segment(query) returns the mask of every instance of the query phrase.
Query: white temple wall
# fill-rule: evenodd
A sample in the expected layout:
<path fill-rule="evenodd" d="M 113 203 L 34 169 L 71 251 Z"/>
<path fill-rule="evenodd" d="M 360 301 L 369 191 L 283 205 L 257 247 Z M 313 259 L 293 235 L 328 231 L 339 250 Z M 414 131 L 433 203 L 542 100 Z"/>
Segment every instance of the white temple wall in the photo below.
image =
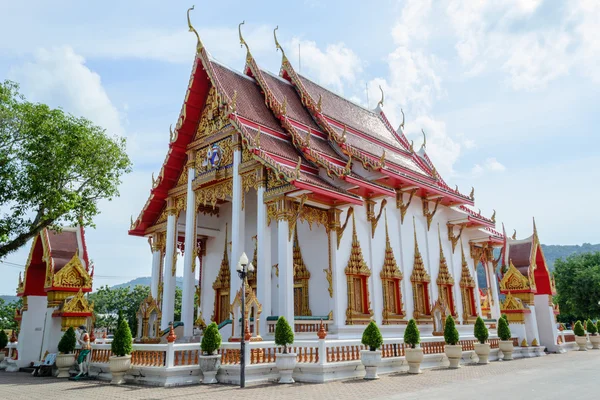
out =
<path fill-rule="evenodd" d="M 335 265 L 332 265 L 333 271 L 334 295 L 336 298 L 336 306 L 333 312 L 334 324 L 339 331 L 345 326 L 346 319 L 345 315 L 348 304 L 347 293 L 347 281 L 345 271 L 351 252 L 352 234 L 352 219 L 350 218 L 347 226 L 341 239 L 339 247 L 337 248 Z M 346 218 L 348 208 L 343 208 L 340 220 L 342 225 Z M 355 207 L 354 213 L 358 212 L 358 207 Z"/>
<path fill-rule="evenodd" d="M 256 190 L 250 189 L 244 196 L 245 226 L 245 231 L 241 236 L 243 243 L 242 249 L 247 255 L 249 260 L 252 261 L 255 247 L 255 243 L 253 236 L 257 235 L 257 201 Z M 236 262 L 239 260 L 232 260 Z"/>
<path fill-rule="evenodd" d="M 540 340 L 539 338 L 539 334 L 537 322 L 536 311 L 535 307 L 533 304 L 529 306 L 530 314 L 525 314 L 525 331 L 528 344 L 530 345 L 534 339 Z"/>
<path fill-rule="evenodd" d="M 372 260 L 371 255 L 370 243 L 371 239 L 371 223 L 367 220 L 366 211 L 366 207 L 362 206 L 363 207 L 354 207 L 354 214 L 356 226 L 357 236 L 362 252 L 363 257 L 368 266 L 371 271 L 371 275 L 368 280 L 368 286 L 370 306 L 374 313 L 374 318 L 377 318 L 377 314 L 381 312 L 380 308 L 381 300 L 377 299 L 374 288 L 376 280 L 375 278 L 376 274 Z M 347 245 L 350 251 L 347 257 L 342 259 L 345 269 L 348 263 L 352 246 L 352 227 L 350 222 L 344 234 L 344 236 L 348 235 L 350 241 Z M 378 325 L 382 325 L 380 323 L 381 317 L 377 321 Z M 375 208 L 378 212 L 378 207 Z M 347 298 L 347 291 L 346 293 L 346 300 Z"/>
<path fill-rule="evenodd" d="M 42 355 L 47 351 L 50 353 L 54 353 L 58 352 L 58 343 L 63 335 L 61 324 L 61 317 L 52 317 L 52 313 L 55 311 L 56 307 L 48 307 L 46 310 L 44 331 L 44 335 L 42 349 Z"/>
<path fill-rule="evenodd" d="M 552 307 L 549 306 L 549 295 L 534 295 L 534 303 L 539 334 L 540 336 L 538 340 L 539 344 L 546 347 L 551 352 L 558 352 L 559 346 L 557 345 L 558 333 L 555 316 Z"/>
<path fill-rule="evenodd" d="M 478 315 L 483 317 L 481 309 L 481 298 L 479 290 L 479 281 L 477 275 L 477 265 L 482 263 L 476 263 L 471 256 L 469 241 L 475 237 L 477 230 L 469 229 L 464 229 L 463 231 L 462 238 L 463 248 L 465 256 L 471 275 L 475 282 L 475 301 Z M 459 257 L 461 257 L 460 252 L 460 240 L 456 251 Z M 480 264 L 478 268 L 483 268 Z"/>
<path fill-rule="evenodd" d="M 214 217 L 208 218 L 204 215 L 198 215 L 198 225 L 210 227 L 216 236 L 208 238 L 206 244 L 206 255 L 203 260 L 203 274 L 202 293 L 201 308 L 204 319 L 208 324 L 214 310 L 215 293 L 212 286 L 218 274 L 222 259 L 225 241 L 225 228 L 227 223 L 227 242 L 231 241 L 231 203 L 225 203 L 219 206 L 219 218 Z M 232 286 L 239 278 L 236 276 L 231 276 Z M 230 258 L 230 247 L 228 244 L 227 249 Z"/>
<path fill-rule="evenodd" d="M 278 234 L 277 221 L 275 220 L 271 220 L 271 224 L 267 227 L 271 232 L 270 238 L 271 237 L 270 249 L 271 253 L 271 266 L 269 266 L 271 273 L 272 282 L 271 289 L 271 314 L 268 315 L 280 316 L 279 301 L 279 282 L 278 269 L 274 268 L 273 269 L 273 265 L 278 264 Z M 265 311 L 263 309 L 263 314 Z"/>
<path fill-rule="evenodd" d="M 24 367 L 29 365 L 33 361 L 39 361 L 41 356 L 45 319 L 47 307 L 47 296 L 35 296 L 27 295 L 28 310 L 23 312 L 17 347 L 19 356 L 17 363 L 18 367 Z"/>
<path fill-rule="evenodd" d="M 373 238 L 372 233 L 371 223 L 367 221 L 365 228 L 368 236 L 370 247 L 369 251 L 370 255 L 370 262 L 367 258 L 372 273 L 370 279 L 372 283 L 371 295 L 374 314 L 374 318 L 378 326 L 382 327 L 383 313 L 383 291 L 381 277 L 380 277 L 385 257 L 386 240 L 385 233 L 385 214 L 382 213 Z M 383 198 L 377 200 L 374 208 L 375 216 L 379 213 L 381 202 Z M 393 208 L 394 204 L 389 197 L 387 207 Z"/>
<path fill-rule="evenodd" d="M 313 316 L 327 316 L 331 310 L 329 302 L 328 282 L 324 270 L 328 269 L 329 263 L 328 259 L 329 253 L 327 248 L 328 244 L 327 234 L 325 228 L 314 223 L 311 230 L 308 223 L 298 221 L 296 228 L 298 232 L 298 239 L 304 263 L 311 275 L 309 282 L 309 306 Z"/>

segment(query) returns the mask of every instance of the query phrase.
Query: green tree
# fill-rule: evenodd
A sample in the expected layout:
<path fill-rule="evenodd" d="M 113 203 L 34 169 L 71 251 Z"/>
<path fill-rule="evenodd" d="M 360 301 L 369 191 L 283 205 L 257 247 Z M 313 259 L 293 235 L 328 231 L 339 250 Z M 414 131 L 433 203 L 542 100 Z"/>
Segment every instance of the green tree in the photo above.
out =
<path fill-rule="evenodd" d="M 600 317 L 600 305 L 597 303 L 600 298 L 600 252 L 571 255 L 565 260 L 560 259 L 555 262 L 555 270 L 554 275 L 558 294 L 557 298 L 560 308 L 559 320 L 562 322 L 571 322 L 574 320 L 584 320 L 589 317 L 594 318 Z"/>
<path fill-rule="evenodd" d="M 275 329 L 275 344 L 284 348 L 283 353 L 287 355 L 287 347 L 293 343 L 294 339 L 294 334 L 292 330 L 285 317 L 281 316 L 278 319 Z"/>
<path fill-rule="evenodd" d="M 126 320 L 122 319 L 115 333 L 113 341 L 111 343 L 111 350 L 115 356 L 122 357 L 131 354 L 132 350 L 133 350 L 132 345 L 132 336 L 130 328 Z"/>
<path fill-rule="evenodd" d="M 105 286 L 93 293 L 89 295 L 89 300 L 94 302 L 94 311 L 96 314 L 96 327 L 106 327 L 113 330 L 117 327 L 117 315 L 121 314 L 123 318 L 128 322 L 130 326 L 137 326 L 137 312 L 142 301 L 147 298 L 150 292 L 149 286 L 137 285 L 132 289 L 128 287 L 112 288 Z M 103 316 L 98 316 L 98 314 L 103 314 Z"/>
<path fill-rule="evenodd" d="M 0 329 L 0 351 L 4 349 L 7 345 L 9 340 L 7 335 L 5 331 L 2 329 Z"/>
<path fill-rule="evenodd" d="M 593 323 L 591 319 L 588 319 L 586 322 L 586 329 L 589 334 L 595 336 L 598 332 L 596 325 L 596 324 Z"/>
<path fill-rule="evenodd" d="M 58 229 L 58 225 L 66 223 L 79 223 L 85 226 L 93 226 L 92 218 L 99 213 L 98 200 L 111 199 L 119 194 L 118 189 L 122 176 L 131 170 L 131 163 L 125 151 L 125 139 L 108 136 L 103 129 L 86 119 L 73 116 L 60 109 L 53 109 L 46 105 L 27 101 L 19 92 L 18 84 L 10 81 L 0 82 L 0 189 L 0 258 L 18 249 L 47 226 Z"/>
<path fill-rule="evenodd" d="M 457 345 L 459 341 L 459 334 L 455 324 L 454 318 L 449 314 L 446 319 L 444 330 L 444 335 L 445 343 L 449 345 Z"/>
<path fill-rule="evenodd" d="M 510 340 L 512 335 L 509 326 L 507 318 L 505 318 L 505 314 L 503 314 L 503 316 L 499 319 L 498 324 L 498 330 L 497 332 L 500 339 L 504 341 Z"/>
<path fill-rule="evenodd" d="M 216 323 L 212 321 L 208 326 L 205 331 L 201 343 L 201 349 L 204 354 L 212 355 L 220 348 L 222 339 Z"/>
<path fill-rule="evenodd" d="M 478 316 L 474 327 L 474 335 L 482 345 L 485 343 L 489 336 L 489 332 L 482 318 Z"/>
<path fill-rule="evenodd" d="M 574 326 L 573 331 L 576 336 L 585 336 L 585 331 L 581 322 L 582 321 L 577 321 Z"/>
<path fill-rule="evenodd" d="M 420 343 L 420 333 L 414 319 L 410 319 L 406 329 L 404 333 L 404 343 L 414 349 L 416 345 Z"/>
<path fill-rule="evenodd" d="M 58 349 L 61 354 L 72 354 L 76 346 L 76 341 L 77 341 L 75 333 L 73 327 L 69 327 L 67 331 L 63 335 L 60 340 L 58 344 Z"/>
<path fill-rule="evenodd" d="M 383 338 L 381 333 L 379 329 L 374 321 L 370 321 L 370 322 L 363 332 L 361 343 L 366 346 L 368 346 L 370 351 L 374 351 L 381 347 L 383 343 Z"/>
<path fill-rule="evenodd" d="M 19 300 L 10 302 L 7 303 L 4 299 L 0 299 L 0 330 L 5 329 L 11 330 L 18 328 L 18 324 L 14 318 L 16 309 L 20 309 L 22 306 L 22 300 L 20 297 Z"/>

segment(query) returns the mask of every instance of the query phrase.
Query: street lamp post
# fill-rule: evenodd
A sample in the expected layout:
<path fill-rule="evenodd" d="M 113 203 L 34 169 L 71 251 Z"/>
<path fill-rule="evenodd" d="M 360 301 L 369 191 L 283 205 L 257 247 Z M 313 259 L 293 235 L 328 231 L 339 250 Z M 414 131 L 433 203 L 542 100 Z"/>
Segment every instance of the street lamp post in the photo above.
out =
<path fill-rule="evenodd" d="M 247 276 L 249 272 L 253 272 L 254 268 L 253 264 L 248 262 L 248 258 L 244 251 L 240 259 L 236 269 L 241 280 L 242 280 L 241 297 L 241 313 L 242 325 L 240 329 L 241 342 L 240 357 L 240 387 L 245 388 L 245 325 L 246 321 L 245 314 L 245 285 Z"/>

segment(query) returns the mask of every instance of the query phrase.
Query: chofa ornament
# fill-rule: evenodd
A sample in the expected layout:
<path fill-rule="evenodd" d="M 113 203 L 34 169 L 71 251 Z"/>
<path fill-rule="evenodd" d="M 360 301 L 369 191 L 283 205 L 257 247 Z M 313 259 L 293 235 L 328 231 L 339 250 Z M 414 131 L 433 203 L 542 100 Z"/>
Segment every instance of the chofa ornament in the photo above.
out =
<path fill-rule="evenodd" d="M 208 147 L 207 152 L 205 159 L 202 164 L 203 167 L 207 167 L 211 169 L 219 167 L 223 156 L 223 151 L 221 147 L 217 144 L 212 144 L 214 145 Z"/>

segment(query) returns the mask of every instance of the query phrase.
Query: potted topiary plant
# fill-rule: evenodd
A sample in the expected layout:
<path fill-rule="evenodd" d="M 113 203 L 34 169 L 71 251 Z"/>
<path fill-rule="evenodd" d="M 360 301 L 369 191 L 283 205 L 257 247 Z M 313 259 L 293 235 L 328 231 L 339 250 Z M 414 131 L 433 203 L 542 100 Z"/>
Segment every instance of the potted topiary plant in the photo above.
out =
<path fill-rule="evenodd" d="M 462 357 L 462 345 L 459 344 L 459 334 L 457 328 L 456 330 L 455 322 L 452 316 L 448 315 L 445 322 L 444 332 L 444 336 L 445 342 L 444 351 L 449 361 L 449 368 L 460 368 L 460 361 Z"/>
<path fill-rule="evenodd" d="M 597 326 L 590 320 L 592 319 L 588 319 L 586 324 L 587 326 L 587 333 L 588 331 L 590 341 L 592 345 L 592 349 L 600 349 L 600 335 L 598 335 L 598 331 Z"/>
<path fill-rule="evenodd" d="M 512 354 L 514 350 L 514 346 L 511 337 L 511 333 L 507 319 L 504 314 L 500 319 L 498 323 L 498 335 L 500 339 L 499 343 L 499 347 L 503 354 L 503 360 L 505 361 L 513 359 Z"/>
<path fill-rule="evenodd" d="M 0 329 L 0 362 L 3 362 L 5 357 L 4 350 L 6 347 L 8 343 L 8 337 L 6 333 L 3 329 Z"/>
<path fill-rule="evenodd" d="M 371 321 L 363 332 L 361 343 L 364 345 L 369 347 L 369 350 L 361 350 L 360 354 L 362 363 L 365 367 L 366 373 L 364 379 L 378 379 L 377 368 L 380 365 L 382 356 L 380 350 L 377 350 L 383 345 L 383 338 L 379 329 L 374 321 Z"/>
<path fill-rule="evenodd" d="M 111 345 L 113 356 L 109 357 L 109 366 L 112 376 L 111 384 L 121 384 L 125 382 L 124 377 L 125 374 L 131 367 L 132 337 L 129 325 L 125 319 L 122 319 L 119 324 Z"/>
<path fill-rule="evenodd" d="M 482 318 L 478 317 L 475 324 L 474 331 L 474 335 L 479 342 L 474 344 L 475 351 L 479 359 L 478 364 L 488 364 L 490 360 L 488 360 L 490 352 L 490 344 L 486 342 L 489 336 L 488 330 Z"/>
<path fill-rule="evenodd" d="M 573 330 L 575 335 L 576 342 L 579 347 L 579 351 L 587 351 L 587 338 L 582 324 L 581 321 L 577 321 L 574 326 Z"/>
<path fill-rule="evenodd" d="M 77 339 L 73 327 L 69 327 L 62 337 L 58 344 L 58 349 L 59 353 L 56 358 L 56 365 L 58 369 L 58 378 L 68 378 L 70 375 L 69 370 L 75 362 L 75 356 L 74 352 L 76 345 Z"/>
<path fill-rule="evenodd" d="M 288 353 L 288 346 L 292 344 L 294 340 L 294 334 L 285 317 L 281 316 L 278 319 L 275 330 L 275 344 L 279 346 L 283 346 L 283 353 L 278 353 L 276 356 L 276 366 L 280 374 L 279 383 L 294 383 L 294 380 L 292 376 L 296 363 L 296 353 Z"/>
<path fill-rule="evenodd" d="M 414 319 L 411 318 L 404 333 L 404 347 L 406 360 L 409 365 L 408 373 L 417 374 L 421 373 L 420 366 L 423 359 L 423 349 L 415 347 L 420 343 L 420 333 Z"/>
<path fill-rule="evenodd" d="M 199 356 L 199 365 L 203 375 L 203 384 L 211 384 L 218 383 L 216 376 L 218 369 L 219 369 L 221 356 L 217 354 L 217 351 L 221 345 L 222 339 L 216 323 L 213 322 L 205 329 L 201 344 L 202 355 Z"/>

